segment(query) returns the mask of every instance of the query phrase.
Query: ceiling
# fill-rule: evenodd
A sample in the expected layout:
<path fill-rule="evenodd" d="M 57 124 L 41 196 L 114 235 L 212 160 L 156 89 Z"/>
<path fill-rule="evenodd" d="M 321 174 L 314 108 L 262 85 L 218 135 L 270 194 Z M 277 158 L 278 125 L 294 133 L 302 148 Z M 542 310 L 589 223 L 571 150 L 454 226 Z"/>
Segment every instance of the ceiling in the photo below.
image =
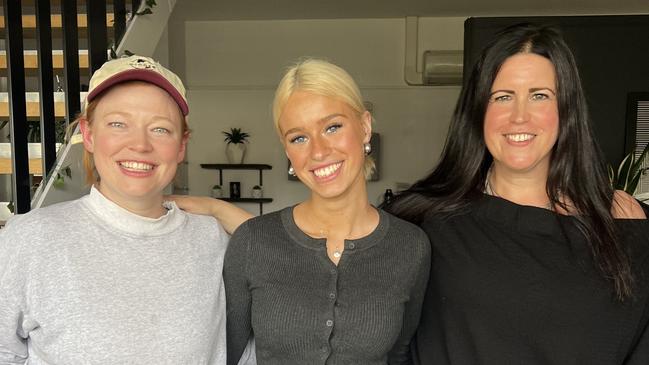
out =
<path fill-rule="evenodd" d="M 478 16 L 523 16 L 546 15 L 588 15 L 621 14 L 649 14 L 649 0 L 548 0 L 542 1 L 520 0 L 352 0 L 345 1 L 336 0 L 177 0 L 173 15 L 187 21 L 214 20 L 262 20 L 285 19 L 326 19 L 349 18 L 398 18 L 408 16 L 442 17 L 457 16 L 461 17 Z"/>

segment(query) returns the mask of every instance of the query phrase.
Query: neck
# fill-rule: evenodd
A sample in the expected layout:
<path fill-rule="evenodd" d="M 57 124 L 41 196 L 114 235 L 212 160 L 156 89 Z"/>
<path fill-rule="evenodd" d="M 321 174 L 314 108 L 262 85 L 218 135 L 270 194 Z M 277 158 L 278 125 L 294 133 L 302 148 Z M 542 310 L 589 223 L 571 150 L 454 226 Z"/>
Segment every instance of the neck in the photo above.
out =
<path fill-rule="evenodd" d="M 350 192 L 343 197 L 331 199 L 318 196 L 314 194 L 306 201 L 299 204 L 294 210 L 294 218 L 299 228 L 309 235 L 315 237 L 337 238 L 342 239 L 353 239 L 363 237 L 372 232 L 378 224 L 378 212 L 369 204 L 364 182 L 360 191 Z"/>
<path fill-rule="evenodd" d="M 538 168 L 531 172 L 522 173 L 500 168 L 497 164 L 493 164 L 487 177 L 487 193 L 504 198 L 517 204 L 546 208 L 550 208 L 550 201 L 546 191 L 546 185 L 548 170 L 547 168 Z"/>
<path fill-rule="evenodd" d="M 104 190 L 100 185 L 96 188 L 109 200 L 132 213 L 149 218 L 158 218 L 166 214 L 166 210 L 163 206 L 163 196 L 160 194 L 154 197 L 144 197 L 140 199 L 135 199 L 123 197 L 118 194 L 113 194 L 112 192 Z"/>

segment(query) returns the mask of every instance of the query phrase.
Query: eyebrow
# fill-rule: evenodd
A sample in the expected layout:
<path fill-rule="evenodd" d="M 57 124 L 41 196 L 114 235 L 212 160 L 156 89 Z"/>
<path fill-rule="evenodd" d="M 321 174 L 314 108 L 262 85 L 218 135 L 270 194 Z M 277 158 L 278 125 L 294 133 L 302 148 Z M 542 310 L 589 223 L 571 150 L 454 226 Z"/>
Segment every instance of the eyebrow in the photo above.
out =
<path fill-rule="evenodd" d="M 344 114 L 339 113 L 335 113 L 324 117 L 317 121 L 317 123 L 321 123 L 326 122 L 337 117 L 342 117 L 346 118 L 348 117 Z M 300 127 L 295 127 L 297 128 L 292 128 L 285 132 L 283 136 L 287 136 L 288 134 L 300 131 Z"/>
<path fill-rule="evenodd" d="M 531 93 L 543 90 L 547 90 L 553 94 L 554 95 L 556 95 L 555 91 L 552 89 L 548 87 L 539 87 L 535 88 L 531 88 L 527 91 Z M 489 96 L 493 96 L 495 93 L 502 92 L 513 94 L 515 94 L 515 90 L 500 89 L 499 90 L 495 90 L 491 92 L 490 92 Z"/>

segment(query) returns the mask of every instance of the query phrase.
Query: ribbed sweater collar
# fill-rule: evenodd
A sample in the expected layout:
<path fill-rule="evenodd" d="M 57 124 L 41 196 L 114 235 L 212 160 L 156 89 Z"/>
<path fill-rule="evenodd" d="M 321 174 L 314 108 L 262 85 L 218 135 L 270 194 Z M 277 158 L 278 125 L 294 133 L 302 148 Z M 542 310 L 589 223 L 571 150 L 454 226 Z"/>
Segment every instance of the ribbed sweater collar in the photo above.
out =
<path fill-rule="evenodd" d="M 287 207 L 280 212 L 281 216 L 282 224 L 293 240 L 302 246 L 313 249 L 326 249 L 326 238 L 315 238 L 308 235 L 299 228 L 295 222 L 293 215 L 293 207 Z M 362 250 L 373 246 L 382 241 L 389 229 L 390 223 L 390 216 L 381 209 L 377 209 L 379 216 L 379 223 L 375 230 L 368 235 L 359 239 L 349 240 L 345 240 L 345 249 L 353 249 Z"/>
<path fill-rule="evenodd" d="M 134 236 L 144 236 L 148 237 L 161 236 L 168 234 L 173 231 L 185 222 L 186 216 L 176 205 L 174 202 L 164 202 L 163 205 L 167 210 L 165 214 L 158 218 L 150 218 L 141 216 L 133 213 L 125 209 L 108 199 L 93 186 L 89 194 L 81 198 L 81 202 L 110 230 L 117 230 L 124 234 Z"/>

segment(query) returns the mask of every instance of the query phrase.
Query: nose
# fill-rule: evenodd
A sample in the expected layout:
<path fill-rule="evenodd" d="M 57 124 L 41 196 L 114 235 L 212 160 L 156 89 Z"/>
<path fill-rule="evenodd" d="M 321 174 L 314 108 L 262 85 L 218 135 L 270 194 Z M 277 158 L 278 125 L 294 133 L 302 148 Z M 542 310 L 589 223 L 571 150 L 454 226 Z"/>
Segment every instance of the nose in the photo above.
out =
<path fill-rule="evenodd" d="M 312 159 L 318 161 L 324 160 L 328 155 L 330 153 L 331 149 L 328 142 L 325 137 L 319 136 L 315 136 L 311 141 L 311 147 L 310 151 Z"/>
<path fill-rule="evenodd" d="M 148 152 L 152 150 L 152 146 L 148 132 L 146 128 L 132 129 L 129 138 L 129 148 L 134 151 L 139 152 Z"/>
<path fill-rule="evenodd" d="M 519 98 L 515 103 L 514 102 L 512 107 L 513 109 L 511 115 L 511 122 L 516 123 L 523 123 L 528 121 L 529 119 L 527 100 L 523 98 Z"/>

